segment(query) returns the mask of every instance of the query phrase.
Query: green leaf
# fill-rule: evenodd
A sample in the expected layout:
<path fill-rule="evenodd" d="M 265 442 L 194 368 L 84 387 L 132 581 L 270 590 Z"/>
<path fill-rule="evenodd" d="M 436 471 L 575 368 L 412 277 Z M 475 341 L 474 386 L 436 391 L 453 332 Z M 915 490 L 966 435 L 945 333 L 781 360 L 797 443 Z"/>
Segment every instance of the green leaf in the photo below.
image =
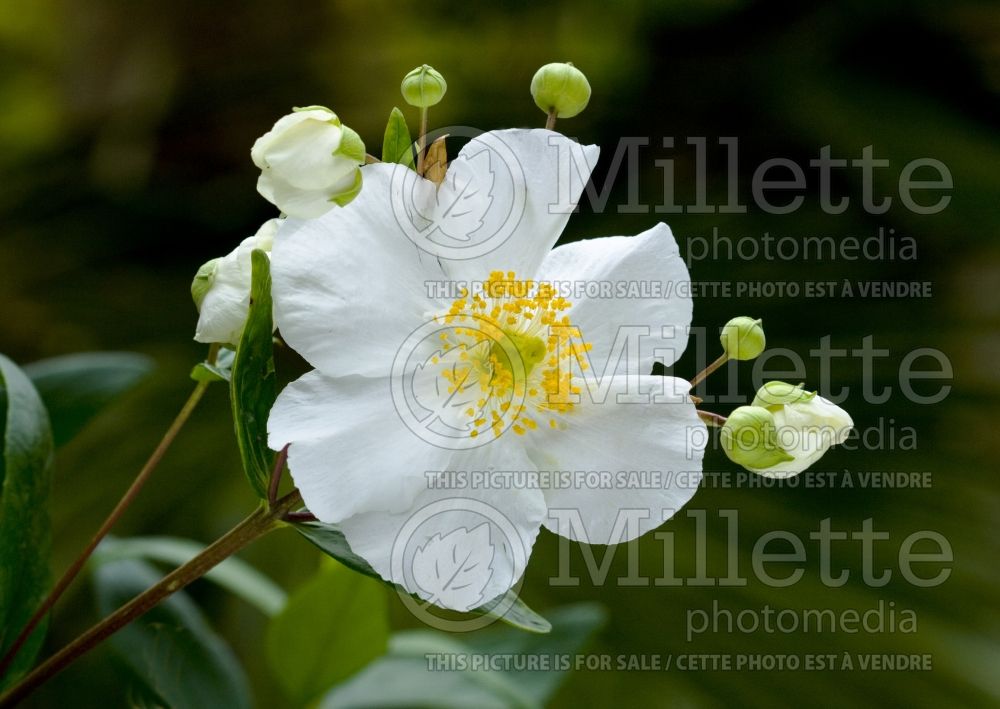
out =
<path fill-rule="evenodd" d="M 400 707 L 419 706 L 440 709 L 463 709 L 470 706 L 501 709 L 512 707 L 543 707 L 566 677 L 570 668 L 556 669 L 558 659 L 579 652 L 593 633 L 605 620 L 604 610 L 593 604 L 581 604 L 557 609 L 551 614 L 554 629 L 550 635 L 525 634 L 503 627 L 463 635 L 460 640 L 455 636 L 428 630 L 412 630 L 394 634 L 390 640 L 388 653 L 371 664 L 356 676 L 327 694 L 320 705 L 321 709 L 343 709 L 359 707 Z M 504 663 L 476 668 L 471 667 L 472 659 L 483 655 L 496 656 L 530 655 L 547 664 L 550 669 L 501 669 Z M 443 670 L 431 670 L 428 657 L 440 657 L 442 662 L 467 662 L 465 668 L 455 665 Z"/>
<path fill-rule="evenodd" d="M 326 554 L 351 569 L 385 583 L 398 591 L 405 592 L 398 585 L 385 581 L 364 559 L 353 552 L 343 534 L 336 526 L 317 522 L 307 522 L 293 525 L 296 530 Z M 471 615 L 487 615 L 495 617 L 511 626 L 534 633 L 547 633 L 551 628 L 550 623 L 521 600 L 512 588 L 506 593 L 471 611 Z M 505 612 L 498 612 L 497 608 L 506 608 Z"/>
<path fill-rule="evenodd" d="M 248 680 L 232 650 L 210 627 L 197 607 L 185 593 L 177 592 L 111 637 L 109 643 L 146 690 L 160 699 L 159 704 L 176 709 L 202 709 L 206 707 L 231 707 L 238 709 L 252 706 Z M 157 570 L 144 562 L 130 559 L 120 559 L 96 564 L 93 579 L 98 608 L 102 615 L 107 615 L 162 578 Z"/>
<path fill-rule="evenodd" d="M 412 168 L 414 166 L 413 145 L 405 118 L 400 109 L 394 107 L 389 117 L 384 137 L 382 153 L 382 161 L 385 162 L 402 164 Z"/>
<path fill-rule="evenodd" d="M 546 635 L 513 632 L 508 628 L 492 628 L 469 634 L 463 638 L 474 652 L 496 655 L 530 655 L 538 657 L 547 657 L 550 665 L 555 663 L 557 657 L 571 655 L 579 651 L 599 628 L 605 624 L 608 615 L 602 607 L 593 603 L 579 603 L 558 608 L 550 613 L 551 632 Z M 538 672 L 528 669 L 513 668 L 504 672 L 522 691 L 540 705 L 544 705 L 565 678 L 567 673 L 558 671 Z"/>
<path fill-rule="evenodd" d="M 334 688 L 320 702 L 319 709 L 359 709 L 372 707 L 391 708 L 423 707 L 429 709 L 505 709 L 534 707 L 526 697 L 521 696 L 519 689 L 508 681 L 499 673 L 471 672 L 461 670 L 429 671 L 427 655 L 441 653 L 451 656 L 468 655 L 468 648 L 460 643 L 422 642 L 422 635 L 431 636 L 438 635 L 427 630 L 393 634 L 390 644 L 390 653 L 372 663 L 354 678 Z"/>
<path fill-rule="evenodd" d="M 276 381 L 273 357 L 273 336 L 271 285 L 268 256 L 263 251 L 256 249 L 252 252 L 252 274 L 251 297 L 247 321 L 238 346 L 232 368 L 231 387 L 231 399 L 236 436 L 245 472 L 254 490 L 261 498 L 265 496 L 274 456 L 267 446 L 266 424 L 269 412 L 276 398 Z"/>
<path fill-rule="evenodd" d="M 245 562 L 236 557 L 228 557 L 202 577 L 215 583 L 243 599 L 260 610 L 264 614 L 273 618 L 287 603 L 287 594 L 269 578 Z M 101 543 L 95 553 L 102 562 L 123 559 L 144 559 L 179 566 L 189 561 L 204 550 L 204 545 L 194 541 L 172 537 L 159 536 L 120 538 L 108 536 Z"/>
<path fill-rule="evenodd" d="M 200 382 L 231 382 L 233 361 L 235 356 L 235 351 L 228 347 L 221 347 L 213 364 L 207 361 L 196 364 L 190 375 L 193 380 Z"/>
<path fill-rule="evenodd" d="M 306 538 L 327 555 L 355 571 L 381 581 L 381 576 L 361 557 L 355 554 L 351 549 L 342 532 L 336 526 L 317 522 L 306 522 L 293 525 L 296 531 Z"/>
<path fill-rule="evenodd" d="M 60 447 L 71 439 L 108 404 L 121 394 L 133 387 L 151 372 L 154 365 L 150 358 L 136 353 L 122 352 L 91 352 L 73 354 L 42 360 L 25 366 L 24 371 L 37 389 L 49 413 L 55 445 Z"/>
<path fill-rule="evenodd" d="M 284 610 L 272 620 L 267 633 L 267 654 L 270 665 L 289 697 L 297 705 L 303 705 L 318 696 L 330 687 L 354 674 L 386 650 L 388 637 L 388 621 L 384 590 L 381 584 L 324 559 L 317 574 L 292 594 Z"/>
<path fill-rule="evenodd" d="M 5 652 L 45 597 L 49 582 L 50 530 L 47 503 L 51 482 L 51 465 L 54 447 L 49 419 L 40 396 L 24 372 L 6 357 L 0 354 L 0 373 L 6 401 L 0 486 L 0 653 Z M 0 679 L 0 688 L 8 686 L 29 668 L 44 638 L 46 624 L 42 623 L 30 636 L 5 676 Z"/>

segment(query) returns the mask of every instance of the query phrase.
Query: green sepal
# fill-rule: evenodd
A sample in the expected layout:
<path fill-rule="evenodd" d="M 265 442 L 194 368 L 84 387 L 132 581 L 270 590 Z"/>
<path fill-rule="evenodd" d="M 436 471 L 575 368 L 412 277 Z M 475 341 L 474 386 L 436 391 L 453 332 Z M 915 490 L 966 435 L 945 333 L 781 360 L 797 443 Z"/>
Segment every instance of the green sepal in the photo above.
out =
<path fill-rule="evenodd" d="M 413 169 L 414 165 L 413 145 L 405 118 L 402 112 L 398 107 L 394 107 L 390 114 L 385 131 L 382 150 L 382 162 L 401 164 Z"/>

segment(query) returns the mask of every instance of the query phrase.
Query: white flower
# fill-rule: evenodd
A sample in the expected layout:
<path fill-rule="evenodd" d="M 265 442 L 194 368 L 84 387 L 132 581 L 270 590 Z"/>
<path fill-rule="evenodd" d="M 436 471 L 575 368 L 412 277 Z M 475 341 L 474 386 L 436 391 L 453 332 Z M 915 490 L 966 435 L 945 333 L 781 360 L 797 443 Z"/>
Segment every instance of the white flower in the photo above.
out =
<path fill-rule="evenodd" d="M 282 219 L 270 219 L 263 224 L 254 235 L 245 239 L 230 253 L 208 263 L 200 269 L 192 287 L 199 310 L 199 318 L 194 339 L 206 343 L 219 343 L 235 345 L 239 341 L 248 315 L 252 275 L 251 254 L 256 248 L 270 253 L 275 235 Z"/>
<path fill-rule="evenodd" d="M 752 406 L 767 408 L 773 415 L 775 444 L 790 458 L 764 468 L 748 468 L 753 471 L 769 477 L 791 477 L 802 472 L 822 457 L 831 446 L 842 443 L 846 440 L 854 425 L 852 418 L 845 410 L 815 392 L 804 391 L 802 387 L 775 381 L 767 383 L 758 390 Z"/>
<path fill-rule="evenodd" d="M 508 130 L 484 134 L 467 144 L 448 168 L 449 177 L 438 190 L 402 165 L 377 164 L 364 167 L 365 188 L 353 204 L 311 221 L 288 219 L 276 236 L 272 267 L 275 313 L 283 338 L 316 368 L 282 391 L 268 421 L 270 447 L 289 445 L 289 468 L 307 506 L 322 521 L 339 525 L 352 548 L 385 578 L 434 603 L 464 610 L 505 593 L 521 576 L 540 526 L 580 541 L 605 544 L 626 541 L 661 525 L 692 497 L 700 479 L 705 433 L 683 380 L 649 375 L 655 358 L 670 366 L 684 350 L 692 312 L 687 271 L 669 228 L 661 224 L 637 236 L 592 239 L 554 248 L 599 152 L 544 130 Z M 479 208 L 471 237 L 450 241 L 432 225 Z M 508 477 L 509 484 L 486 485 L 482 472 L 529 471 L 534 485 Z M 620 475 L 634 470 L 659 474 L 654 485 L 631 484 Z M 584 527 L 568 526 L 558 510 L 577 510 Z M 443 293 L 442 284 L 458 281 L 469 286 L 469 294 Z M 414 243 L 416 231 L 438 250 L 432 255 Z M 615 290 L 644 284 L 655 296 Z"/>
<path fill-rule="evenodd" d="M 365 148 L 358 134 L 343 124 L 334 113 L 322 106 L 298 110 L 279 119 L 271 130 L 256 140 L 251 152 L 253 162 L 262 171 L 257 185 L 259 193 L 288 215 L 303 218 L 318 217 L 336 205 L 342 206 L 350 202 L 361 188 L 362 177 L 359 166 L 365 162 Z"/>

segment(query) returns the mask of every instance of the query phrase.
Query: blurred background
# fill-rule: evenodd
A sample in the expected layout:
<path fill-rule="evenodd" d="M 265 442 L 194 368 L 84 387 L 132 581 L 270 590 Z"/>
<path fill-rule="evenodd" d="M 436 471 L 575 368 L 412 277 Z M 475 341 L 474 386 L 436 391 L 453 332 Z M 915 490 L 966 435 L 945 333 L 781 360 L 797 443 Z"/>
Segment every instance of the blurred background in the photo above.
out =
<path fill-rule="evenodd" d="M 833 384 L 853 389 L 845 405 L 861 431 L 880 426 L 888 433 L 873 449 L 833 450 L 817 471 L 928 471 L 931 489 L 816 488 L 712 485 L 736 469 L 717 449 L 707 455 L 707 479 L 690 506 L 707 514 L 710 571 L 724 576 L 726 526 L 717 511 L 738 509 L 743 587 L 617 587 L 612 580 L 626 574 L 626 554 L 616 554 L 606 586 L 589 584 L 578 548 L 572 552 L 572 567 L 584 577 L 580 588 L 552 588 L 546 579 L 557 574 L 557 538 L 542 532 L 527 575 L 523 598 L 539 612 L 582 599 L 603 604 L 609 620 L 585 648 L 593 653 L 931 653 L 933 671 L 580 671 L 570 674 L 551 706 L 608 705 L 625 700 L 640 706 L 767 706 L 790 701 L 818 706 L 995 706 L 999 701 L 1000 496 L 994 451 L 1000 348 L 1000 6 L 993 2 L 756 2 L 747 0 L 503 3 L 292 1 L 6 0 L 0 4 L 0 294 L 0 350 L 21 364 L 79 350 L 132 350 L 152 357 L 156 371 L 59 452 L 52 496 L 56 572 L 62 571 L 121 494 L 189 392 L 188 371 L 205 353 L 191 338 L 197 316 L 187 288 L 200 263 L 229 251 L 275 211 L 256 191 L 250 144 L 294 105 L 328 104 L 377 151 L 402 75 L 426 61 L 446 75 L 450 90 L 431 122 L 482 127 L 541 126 L 545 121 L 527 93 L 532 74 L 543 62 L 572 60 L 594 86 L 590 107 L 559 129 L 605 148 L 596 175 L 601 186 L 620 136 L 648 136 L 641 197 L 655 205 L 663 191 L 655 159 L 674 158 L 679 204 L 693 203 L 694 151 L 683 143 L 688 136 L 708 137 L 709 203 L 725 203 L 726 157 L 716 138 L 740 138 L 740 186 L 749 214 L 668 214 L 683 254 L 693 237 L 826 235 L 868 237 L 883 227 L 916 240 L 916 260 L 699 260 L 691 266 L 695 281 L 915 280 L 933 282 L 933 299 L 698 298 L 694 325 L 714 329 L 736 314 L 763 316 L 770 344 L 806 354 L 828 335 L 834 348 L 858 349 L 867 335 L 890 354 L 875 361 L 874 381 L 894 392 L 881 406 L 864 402 L 860 359 L 835 362 Z M 255 503 L 240 471 L 224 388 L 215 386 L 116 534 L 170 534 L 208 542 L 229 528 Z M 896 195 L 898 173 L 909 160 L 932 156 L 949 166 L 955 185 L 949 207 L 935 216 L 918 216 L 898 206 L 877 217 L 860 210 L 861 173 L 839 170 L 833 192 L 852 197 L 852 208 L 835 217 L 820 210 L 813 176 L 804 208 L 782 217 L 753 208 L 748 187 L 753 168 L 768 157 L 787 157 L 805 166 L 826 144 L 835 157 L 857 158 L 868 144 L 891 166 L 876 173 L 876 194 Z M 750 573 L 750 550 L 761 534 L 780 528 L 807 537 L 827 517 L 840 530 L 859 530 L 867 517 L 891 538 L 877 547 L 876 564 L 894 569 L 889 585 L 875 589 L 862 583 L 859 545 L 844 543 L 833 559 L 852 576 L 841 589 L 820 584 L 817 547 L 809 545 L 805 579 L 788 589 L 769 588 Z M 869 610 L 882 601 L 916 612 L 917 633 L 707 633 L 686 639 L 687 614 L 693 609 L 823 608 Z M 204 582 L 190 591 L 247 669 L 258 707 L 283 706 L 281 690 L 266 669 L 261 640 L 266 620 L 245 603 Z M 130 683 L 104 647 L 67 670 L 33 699 L 31 706 L 124 707 Z M 920 529 L 942 533 L 954 549 L 954 570 L 946 583 L 919 589 L 901 579 L 895 557 L 904 537 Z M 898 389 L 902 357 L 917 347 L 939 347 L 954 365 L 954 391 L 939 405 L 910 404 Z M 242 555 L 288 590 L 315 574 L 320 554 L 287 531 L 262 540 Z M 628 198 L 623 171 L 602 214 L 585 204 L 565 238 L 638 233 L 659 216 L 616 213 Z M 49 654 L 98 618 L 88 583 L 78 583 L 59 605 L 44 652 Z M 693 576 L 696 519 L 681 513 L 662 529 L 673 533 L 677 575 Z M 650 535 L 641 543 L 642 573 L 654 577 L 663 570 L 663 545 Z M 888 431 L 915 430 L 915 450 L 893 450 Z M 395 597 L 388 600 L 394 629 L 415 624 Z M 674 370 L 689 377 L 698 366 L 690 351 Z M 750 365 L 739 368 L 741 392 L 752 393 Z M 289 358 L 280 375 L 290 380 L 303 366 Z M 807 359 L 809 385 L 819 385 L 817 360 Z M 726 377 L 716 374 L 706 391 L 725 391 Z M 658 148 L 663 136 L 674 136 L 678 149 Z"/>

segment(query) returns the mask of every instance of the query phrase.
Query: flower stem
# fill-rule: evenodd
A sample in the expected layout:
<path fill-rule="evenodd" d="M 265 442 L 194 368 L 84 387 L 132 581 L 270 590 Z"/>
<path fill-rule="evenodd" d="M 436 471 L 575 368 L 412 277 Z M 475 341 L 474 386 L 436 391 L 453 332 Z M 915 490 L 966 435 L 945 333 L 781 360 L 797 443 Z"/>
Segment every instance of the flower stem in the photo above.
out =
<path fill-rule="evenodd" d="M 88 544 L 70 565 L 14 640 L 6 653 L 0 660 L 0 676 L 4 675 L 30 635 L 67 589 L 79 573 L 95 549 L 135 499 L 195 409 L 208 386 L 208 382 L 199 382 L 151 455 L 115 507 L 101 525 Z M 213 346 L 209 352 L 208 361 L 214 361 L 218 346 Z"/>
<path fill-rule="evenodd" d="M 557 116 L 557 112 L 555 108 L 552 108 L 548 113 L 545 126 L 545 129 L 550 130 L 554 130 L 556 124 Z"/>
<path fill-rule="evenodd" d="M 286 512 L 301 503 L 301 494 L 296 490 L 279 500 L 270 508 L 262 506 L 196 556 L 99 622 L 36 668 L 0 697 L 0 709 L 12 708 L 44 683 L 107 638 L 154 607 L 163 600 L 199 578 L 225 559 L 239 551 L 255 540 L 281 525 L 281 519 Z"/>
<path fill-rule="evenodd" d="M 690 384 L 692 390 L 702 381 L 708 376 L 728 361 L 728 355 L 724 353 L 707 367 L 690 380 Z"/>
<path fill-rule="evenodd" d="M 287 445 L 277 454 L 269 483 L 268 492 L 268 503 L 273 506 L 277 502 L 279 488 L 288 453 L 289 446 Z"/>
<path fill-rule="evenodd" d="M 426 136 L 428 125 L 428 108 L 424 107 L 420 109 L 420 123 L 417 144 L 417 172 L 420 176 L 424 175 L 425 168 L 424 161 L 424 156 L 426 144 Z"/>

